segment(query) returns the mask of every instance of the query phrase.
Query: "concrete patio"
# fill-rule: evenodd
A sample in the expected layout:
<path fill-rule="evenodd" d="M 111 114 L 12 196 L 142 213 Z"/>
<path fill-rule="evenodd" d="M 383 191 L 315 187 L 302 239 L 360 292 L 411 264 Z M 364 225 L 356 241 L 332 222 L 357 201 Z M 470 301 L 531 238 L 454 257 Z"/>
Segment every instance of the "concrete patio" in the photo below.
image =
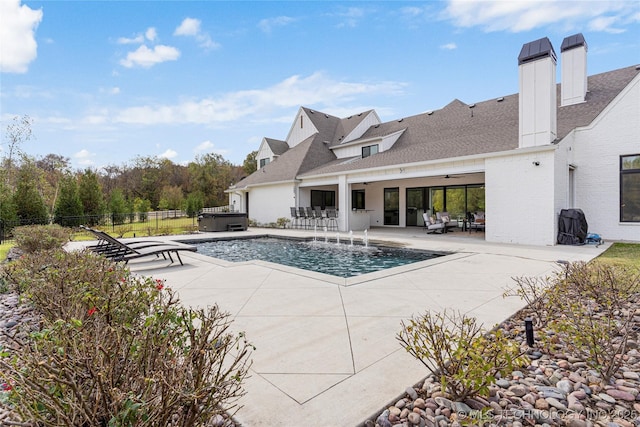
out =
<path fill-rule="evenodd" d="M 395 338 L 400 329 L 400 322 L 428 310 L 458 309 L 474 316 L 488 328 L 508 317 L 524 305 L 518 298 L 501 296 L 507 287 L 511 287 L 515 276 L 546 276 L 558 270 L 557 260 L 588 261 L 603 252 L 608 246 L 566 246 L 542 247 L 485 243 L 481 233 L 450 233 L 442 235 L 426 235 L 422 229 L 374 229 L 369 231 L 370 242 L 385 241 L 413 248 L 453 252 L 449 256 L 347 280 L 264 262 L 229 263 L 196 253 L 181 254 L 185 265 L 167 266 L 167 260 L 141 259 L 129 263 L 132 271 L 166 280 L 166 284 L 177 291 L 184 304 L 196 307 L 217 304 L 232 315 L 235 331 L 245 331 L 247 337 L 255 346 L 251 376 L 246 382 L 247 395 L 242 399 L 243 407 L 235 418 L 246 427 L 303 425 L 310 427 L 356 426 L 394 400 L 408 387 L 428 375 L 426 368 L 406 353 Z M 314 235 L 301 230 L 250 229 L 244 232 L 170 236 L 167 240 L 188 240 L 268 234 L 295 236 Z"/>

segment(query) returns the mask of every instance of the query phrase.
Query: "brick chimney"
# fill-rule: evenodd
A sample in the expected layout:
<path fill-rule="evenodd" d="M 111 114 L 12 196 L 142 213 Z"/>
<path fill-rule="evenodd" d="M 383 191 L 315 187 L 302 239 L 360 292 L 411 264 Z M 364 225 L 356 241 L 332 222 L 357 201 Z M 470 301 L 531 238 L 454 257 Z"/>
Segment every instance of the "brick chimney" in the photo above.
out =
<path fill-rule="evenodd" d="M 550 40 L 547 37 L 524 44 L 518 57 L 519 69 L 519 147 L 529 147 L 549 144 L 556 139 L 557 131 L 556 55 Z"/>
<path fill-rule="evenodd" d="M 561 46 L 561 106 L 577 104 L 585 101 L 587 89 L 587 44 L 582 33 L 578 33 L 564 39 Z"/>

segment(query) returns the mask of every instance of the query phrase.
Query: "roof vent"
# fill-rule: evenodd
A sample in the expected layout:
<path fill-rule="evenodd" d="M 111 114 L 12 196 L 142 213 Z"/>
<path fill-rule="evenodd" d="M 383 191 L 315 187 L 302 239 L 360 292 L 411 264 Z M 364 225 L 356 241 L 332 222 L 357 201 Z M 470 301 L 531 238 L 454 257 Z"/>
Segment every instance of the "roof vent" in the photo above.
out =
<path fill-rule="evenodd" d="M 377 124 L 373 126 L 375 127 L 373 128 L 377 128 L 381 125 Z"/>
<path fill-rule="evenodd" d="M 426 114 L 428 115 L 432 115 L 433 113 L 433 111 L 431 110 L 429 111 L 427 111 Z"/>
<path fill-rule="evenodd" d="M 638 70 L 640 70 L 640 65 L 636 65 L 635 69 Z"/>
<path fill-rule="evenodd" d="M 348 116 L 347 119 L 351 119 L 352 117 L 353 116 Z"/>
<path fill-rule="evenodd" d="M 359 113 L 358 116 L 360 117 L 362 114 L 363 113 Z"/>
<path fill-rule="evenodd" d="M 315 113 L 314 110 L 309 110 L 310 113 L 313 114 Z"/>
<path fill-rule="evenodd" d="M 327 114 L 325 114 L 325 118 L 329 118 L 329 115 Z"/>
<path fill-rule="evenodd" d="M 474 104 L 470 104 L 469 107 L 470 108 L 475 108 L 476 106 L 475 102 Z"/>
<path fill-rule="evenodd" d="M 499 102 L 503 102 L 504 101 L 504 97 L 500 97 L 495 101 Z"/>
<path fill-rule="evenodd" d="M 402 118 L 397 121 L 400 122 L 401 122 L 405 119 L 403 118 Z"/>

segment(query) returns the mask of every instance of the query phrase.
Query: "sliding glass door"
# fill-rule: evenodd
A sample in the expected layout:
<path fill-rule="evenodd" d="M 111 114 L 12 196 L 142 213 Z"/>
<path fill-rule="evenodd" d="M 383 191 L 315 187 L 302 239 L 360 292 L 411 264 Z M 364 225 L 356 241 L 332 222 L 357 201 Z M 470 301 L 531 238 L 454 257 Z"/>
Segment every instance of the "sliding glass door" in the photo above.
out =
<path fill-rule="evenodd" d="M 399 188 L 384 188 L 384 225 L 399 225 Z"/>

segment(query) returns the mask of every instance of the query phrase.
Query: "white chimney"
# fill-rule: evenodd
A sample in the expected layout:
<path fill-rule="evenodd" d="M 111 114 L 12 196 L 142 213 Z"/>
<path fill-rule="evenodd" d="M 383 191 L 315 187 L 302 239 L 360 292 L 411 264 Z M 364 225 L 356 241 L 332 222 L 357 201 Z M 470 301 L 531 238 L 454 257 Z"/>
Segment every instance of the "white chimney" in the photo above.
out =
<path fill-rule="evenodd" d="M 587 90 L 587 45 L 583 35 L 579 33 L 575 35 L 567 37 L 563 40 L 561 47 L 561 106 L 571 105 L 584 102 Z"/>
<path fill-rule="evenodd" d="M 556 82 L 556 55 L 549 39 L 547 37 L 528 43 L 523 46 L 518 58 L 519 66 L 519 147 L 529 147 L 549 144 L 556 139 L 557 131 L 557 105 Z"/>

